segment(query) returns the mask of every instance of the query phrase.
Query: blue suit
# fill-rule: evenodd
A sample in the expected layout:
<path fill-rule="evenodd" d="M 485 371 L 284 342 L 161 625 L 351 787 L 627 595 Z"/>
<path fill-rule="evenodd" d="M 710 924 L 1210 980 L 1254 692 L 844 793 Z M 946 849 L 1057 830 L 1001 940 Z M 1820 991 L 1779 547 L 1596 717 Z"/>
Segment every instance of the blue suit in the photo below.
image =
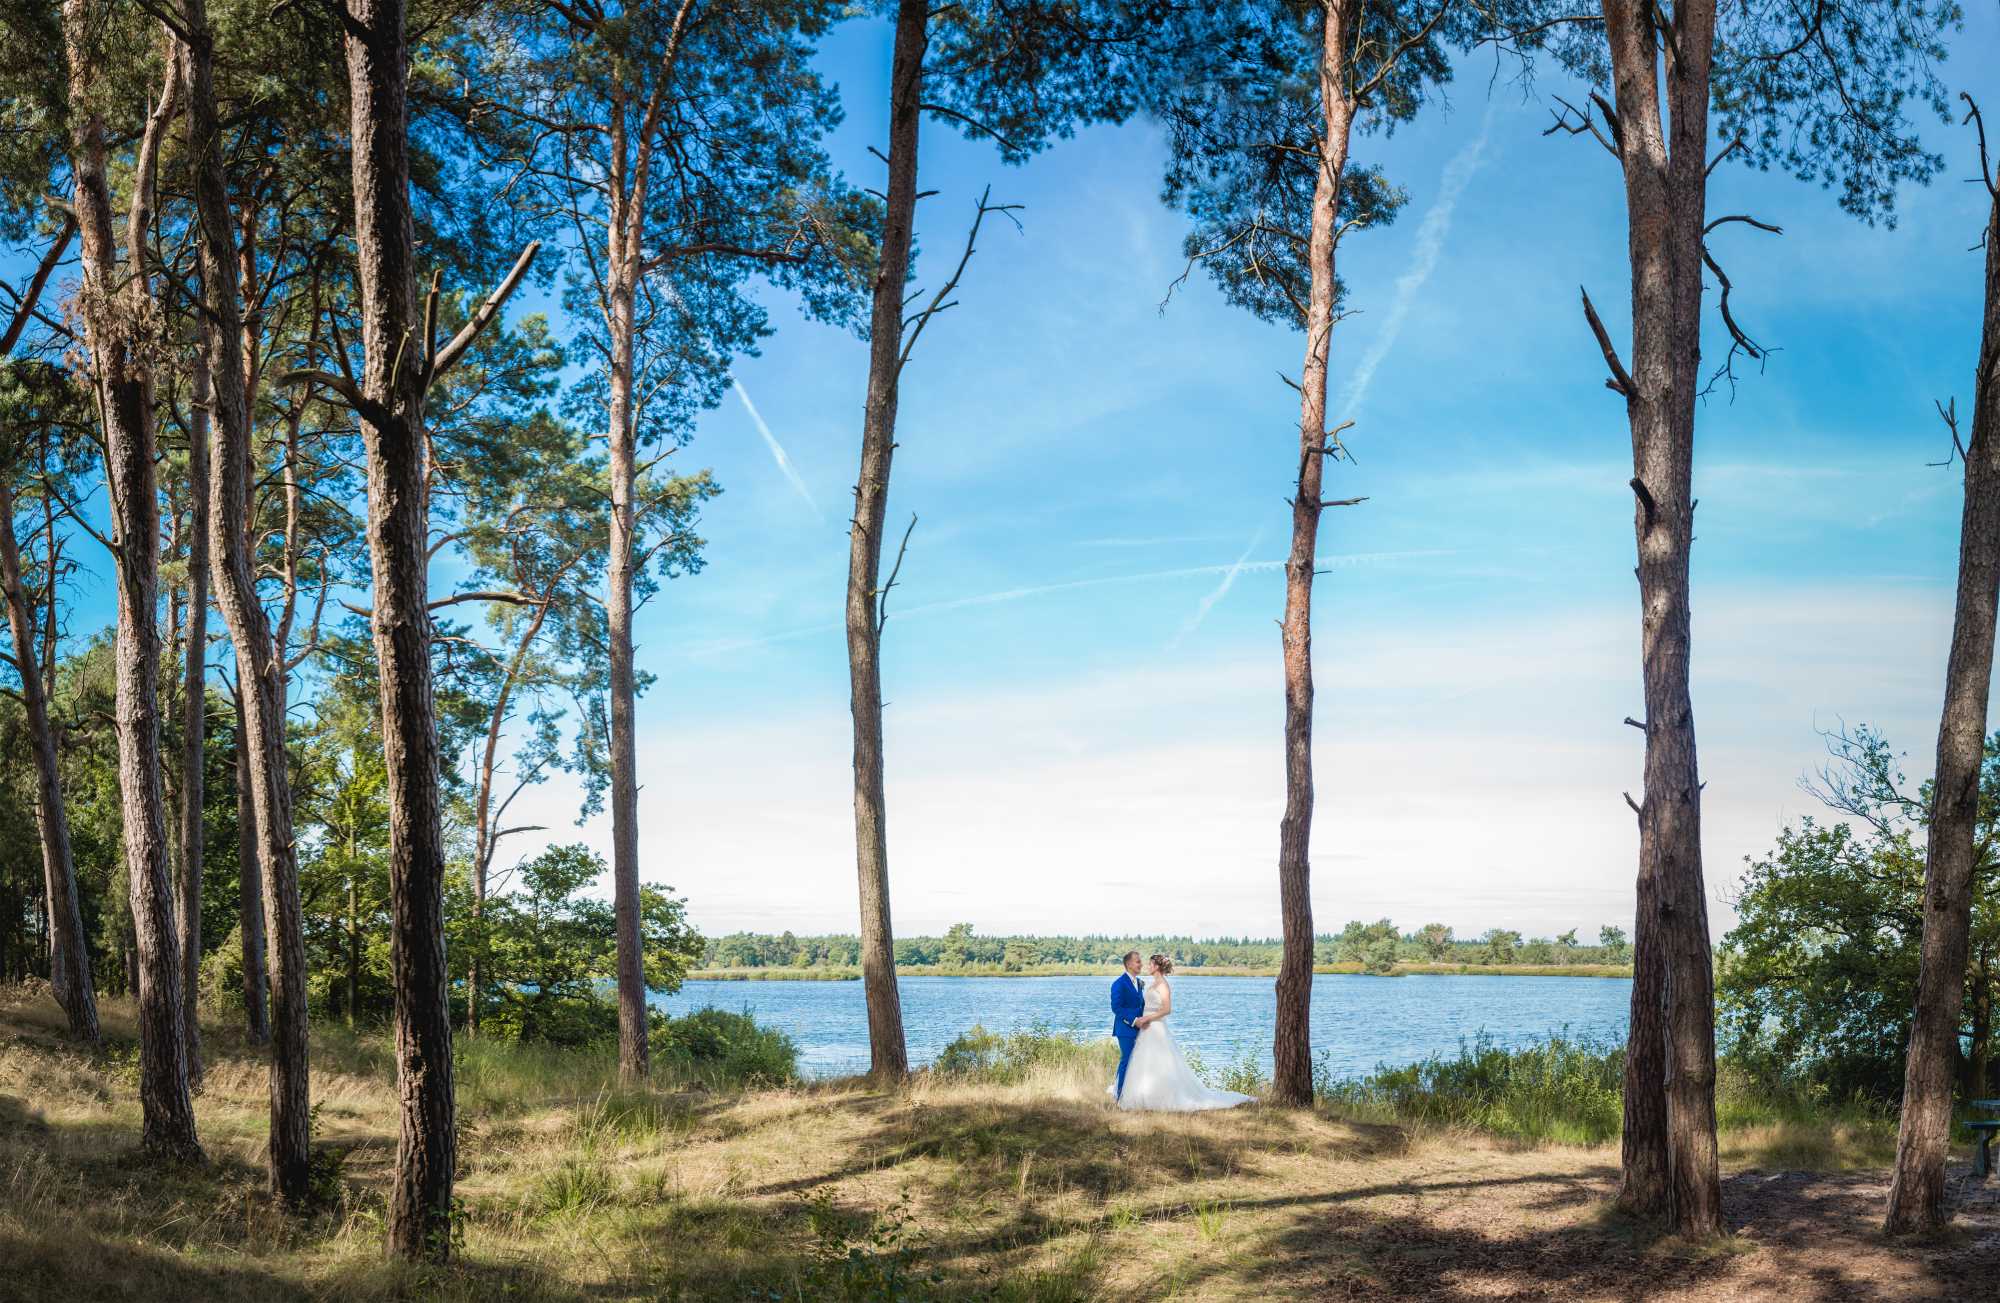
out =
<path fill-rule="evenodd" d="M 1110 1003 L 1114 1021 L 1113 1034 L 1120 1048 L 1120 1056 L 1117 1073 L 1117 1094 L 1121 1096 L 1127 1069 L 1139 1031 L 1133 1025 L 1133 1020 L 1143 1014 L 1145 1001 L 1141 989 L 1129 974 L 1122 973 L 1115 979 L 1110 992 Z"/>

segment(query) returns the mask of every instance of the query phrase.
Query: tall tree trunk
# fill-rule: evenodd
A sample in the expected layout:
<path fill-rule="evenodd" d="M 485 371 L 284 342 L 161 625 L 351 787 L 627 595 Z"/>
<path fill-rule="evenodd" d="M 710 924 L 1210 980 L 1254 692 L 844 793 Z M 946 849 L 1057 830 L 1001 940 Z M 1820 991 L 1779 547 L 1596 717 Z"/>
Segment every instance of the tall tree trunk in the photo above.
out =
<path fill-rule="evenodd" d="M 1347 159 L 1354 107 L 1347 93 L 1345 59 L 1352 26 L 1348 0 L 1324 5 L 1322 51 L 1318 70 L 1323 126 L 1308 245 L 1310 285 L 1305 326 L 1307 338 L 1301 381 L 1300 448 L 1281 635 L 1285 704 L 1284 726 L 1286 799 L 1280 826 L 1279 877 L 1283 946 L 1276 995 L 1273 1090 L 1278 1101 L 1298 1106 L 1311 1103 L 1310 1006 L 1314 959 L 1314 929 L 1310 891 L 1310 838 L 1315 796 L 1312 763 L 1314 685 L 1311 656 L 1311 608 L 1325 461 L 1338 446 L 1325 421 L 1331 337 L 1336 318 L 1336 230 L 1340 188 Z"/>
<path fill-rule="evenodd" d="M 158 1156 L 194 1160 L 202 1158 L 189 1091 L 182 1019 L 181 958 L 167 866 L 160 746 L 158 602 L 159 528 L 152 387 L 142 359 L 135 356 L 129 330 L 150 300 L 141 247 L 150 230 L 152 177 L 161 135 L 171 116 L 175 94 L 171 78 L 146 127 L 138 155 L 128 229 L 132 268 L 120 267 L 105 160 L 105 128 L 93 102 L 100 89 L 90 0 L 64 0 L 64 22 L 70 93 L 74 207 L 82 239 L 83 315 L 101 411 L 116 567 L 115 705 L 124 848 L 137 959 L 143 1148 Z"/>
<path fill-rule="evenodd" d="M 236 650 L 238 678 L 266 922 L 271 1026 L 269 1174 L 273 1190 L 294 1207 L 306 1203 L 310 1190 L 308 1030 L 304 947 L 277 655 L 248 551 L 253 463 L 246 392 L 239 259 L 230 212 L 213 84 L 213 40 L 203 0 L 180 0 L 184 37 L 179 54 L 187 104 L 205 307 L 215 326 L 205 331 L 217 437 L 209 504 L 214 516 L 205 536 L 216 581 L 216 596 Z"/>
<path fill-rule="evenodd" d="M 406 1259 L 446 1259 L 450 1252 L 455 1158 L 454 1101 L 442 890 L 445 867 L 428 614 L 428 453 L 422 421 L 427 349 L 418 314 L 414 224 L 409 199 L 407 56 L 404 0 L 350 0 L 344 35 L 350 93 L 353 193 L 364 363 L 359 410 L 367 460 L 368 536 L 373 582 L 372 634 L 379 675 L 390 830 L 391 962 L 402 1123 L 387 1226 L 390 1252 Z"/>
<path fill-rule="evenodd" d="M 271 1037 L 268 1011 L 265 930 L 262 883 L 257 854 L 258 844 L 246 739 L 239 705 L 235 733 L 239 884 L 239 911 L 247 1037 L 252 1045 L 267 1045 Z"/>
<path fill-rule="evenodd" d="M 637 459 L 634 405 L 634 310 L 638 259 L 631 237 L 637 220 L 614 204 L 610 250 L 609 468 L 611 492 L 607 609 L 609 659 L 611 800 L 620 1072 L 629 1081 L 649 1074 L 649 1054 L 640 930 L 636 748 L 636 686 L 633 637 Z"/>
<path fill-rule="evenodd" d="M 73 1036 L 95 1046 L 100 1034 L 85 930 L 80 911 L 67 811 L 61 785 L 58 757 L 35 646 L 35 611 L 24 588 L 14 527 L 15 499 L 11 479 L 0 475 L 0 578 L 3 582 L 15 663 L 20 670 L 21 698 L 37 767 L 36 813 L 42 853 L 50 956 L 50 981 Z"/>
<path fill-rule="evenodd" d="M 845 617 L 853 727 L 854 797 L 861 959 L 869 1028 L 872 1076 L 889 1081 L 907 1076 L 908 1061 L 895 965 L 889 893 L 881 681 L 880 571 L 899 394 L 904 305 L 912 249 L 928 10 L 924 0 L 899 0 L 892 53 L 888 180 L 880 262 L 873 289 L 869 371 L 855 512 L 851 522 Z"/>
<path fill-rule="evenodd" d="M 79 904 L 67 811 L 62 792 L 54 731 L 47 712 L 47 695 L 53 683 L 54 622 L 59 555 L 51 498 L 45 493 L 43 502 L 49 646 L 36 653 L 38 607 L 31 603 L 23 582 L 15 529 L 14 466 L 0 473 L 0 575 L 25 714 L 37 768 L 36 813 L 44 867 L 44 926 L 51 987 L 73 1036 L 94 1046 L 100 1038 L 93 979 Z M 17 344 L 50 277 L 74 236 L 74 224 L 66 224 L 60 238 L 47 249 L 25 291 L 16 299 L 11 320 L 0 336 L 0 358 L 8 355 Z M 26 946 L 13 956 L 18 973 L 26 972 Z"/>
<path fill-rule="evenodd" d="M 1918 991 L 1908 1049 L 1898 1148 L 1886 1224 L 1891 1233 L 1935 1230 L 1945 1226 L 1944 1173 L 1952 1119 L 1952 1086 L 1964 1003 L 1979 796 L 1995 641 L 1996 591 L 2000 589 L 2000 194 L 1994 195 L 1985 236 L 1984 316 L 1970 441 L 1965 448 L 1961 540 L 1954 624 L 1938 740 L 1928 844 Z"/>
<path fill-rule="evenodd" d="M 190 1085 L 198 1090 L 203 1077 L 199 1021 L 199 984 L 202 947 L 203 814 L 205 775 L 208 572 L 208 475 L 211 389 L 205 356 L 193 360 L 190 413 L 188 583 L 183 662 L 182 731 L 179 782 L 179 877 L 177 889 L 183 958 L 183 1005 Z M 205 324 L 200 331 L 205 339 L 210 332 Z"/>
<path fill-rule="evenodd" d="M 1709 80 L 1714 37 L 1715 0 L 1690 0 L 1673 11 L 1673 54 L 1665 59 L 1667 114 L 1663 120 L 1652 7 L 1635 0 L 1617 0 L 1605 6 L 1626 194 L 1633 319 L 1632 368 L 1626 393 L 1634 461 L 1635 529 L 1641 602 L 1646 741 L 1635 931 L 1635 972 L 1625 1085 L 1623 1206 L 1640 1214 L 1666 1216 L 1681 1235 L 1708 1236 L 1722 1232 L 1715 1128 L 1713 972 L 1700 844 L 1700 787 L 1689 682 L 1690 641 L 1689 568 L 1694 409 L 1698 394 Z"/>
<path fill-rule="evenodd" d="M 482 984 L 480 961 L 486 949 L 484 918 L 490 870 L 495 851 L 494 821 L 498 816 L 493 803 L 497 764 L 497 753 L 504 730 L 513 691 L 535 641 L 550 612 L 554 591 L 552 587 L 536 608 L 507 666 L 491 713 L 483 749 L 475 801 L 473 883 L 474 952 L 468 961 L 467 1032 L 477 1035 Z"/>
<path fill-rule="evenodd" d="M 621 71 L 613 71 L 608 125 L 612 168 L 602 182 L 609 210 L 603 303 L 609 339 L 607 435 L 611 495 L 606 598 L 609 682 L 612 853 L 620 1073 L 627 1081 L 647 1076 L 650 1065 L 639 882 L 634 619 L 638 510 L 637 505 L 636 294 L 645 266 L 643 243 L 655 134 L 670 88 L 694 0 L 679 0 L 651 93 L 641 105 Z M 603 44 L 607 35 L 603 19 L 581 19 L 578 38 Z"/>
<path fill-rule="evenodd" d="M 355 1027 L 359 1019 L 359 985 L 361 965 L 361 934 L 359 922 L 359 874 L 350 868 L 347 882 L 346 951 L 345 993 L 346 997 L 345 1022 L 350 1029 Z"/>

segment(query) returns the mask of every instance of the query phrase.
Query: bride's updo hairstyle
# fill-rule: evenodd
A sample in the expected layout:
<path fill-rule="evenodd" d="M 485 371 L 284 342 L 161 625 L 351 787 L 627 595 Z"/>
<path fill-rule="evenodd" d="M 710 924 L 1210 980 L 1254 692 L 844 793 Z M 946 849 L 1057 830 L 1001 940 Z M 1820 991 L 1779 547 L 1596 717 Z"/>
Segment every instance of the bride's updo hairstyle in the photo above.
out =
<path fill-rule="evenodd" d="M 1173 964 L 1170 958 L 1163 954 L 1154 954 L 1149 957 L 1150 962 L 1157 967 L 1158 971 L 1163 975 L 1170 974 L 1173 970 Z"/>

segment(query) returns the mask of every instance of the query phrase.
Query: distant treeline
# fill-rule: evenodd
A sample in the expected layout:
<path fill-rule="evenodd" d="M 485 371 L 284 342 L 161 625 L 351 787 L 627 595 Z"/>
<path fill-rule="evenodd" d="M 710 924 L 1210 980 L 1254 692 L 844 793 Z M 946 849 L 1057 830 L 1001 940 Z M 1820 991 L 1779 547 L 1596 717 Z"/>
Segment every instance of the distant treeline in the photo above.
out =
<path fill-rule="evenodd" d="M 1277 938 L 1096 935 L 1077 936 L 979 935 L 971 924 L 959 923 L 942 936 L 902 936 L 895 940 L 898 967 L 909 969 L 1022 971 L 1056 965 L 1114 966 L 1129 950 L 1168 954 L 1179 967 L 1276 969 L 1283 947 Z M 1320 934 L 1315 945 L 1316 965 L 1359 964 L 1366 970 L 1386 972 L 1402 964 L 1523 965 L 1546 966 L 1629 963 L 1631 951 L 1625 930 L 1610 925 L 1599 928 L 1594 945 L 1580 940 L 1578 928 L 1547 938 L 1526 938 L 1518 931 L 1494 928 L 1475 938 L 1458 938 L 1449 926 L 1433 923 L 1404 933 L 1391 919 L 1351 922 L 1339 933 Z M 707 940 L 702 965 L 704 969 L 851 969 L 860 963 L 859 937 L 845 934 L 799 936 L 788 931 L 778 935 L 739 932 Z"/>

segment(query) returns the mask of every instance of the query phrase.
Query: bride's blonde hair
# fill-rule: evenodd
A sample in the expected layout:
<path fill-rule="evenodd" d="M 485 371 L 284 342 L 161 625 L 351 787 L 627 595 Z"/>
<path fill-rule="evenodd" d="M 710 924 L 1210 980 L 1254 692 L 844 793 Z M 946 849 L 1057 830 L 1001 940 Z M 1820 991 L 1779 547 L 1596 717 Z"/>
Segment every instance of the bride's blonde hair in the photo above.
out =
<path fill-rule="evenodd" d="M 1173 964 L 1170 958 L 1163 954 L 1154 954 L 1149 957 L 1149 961 L 1155 966 L 1162 975 L 1169 974 L 1173 971 Z"/>

